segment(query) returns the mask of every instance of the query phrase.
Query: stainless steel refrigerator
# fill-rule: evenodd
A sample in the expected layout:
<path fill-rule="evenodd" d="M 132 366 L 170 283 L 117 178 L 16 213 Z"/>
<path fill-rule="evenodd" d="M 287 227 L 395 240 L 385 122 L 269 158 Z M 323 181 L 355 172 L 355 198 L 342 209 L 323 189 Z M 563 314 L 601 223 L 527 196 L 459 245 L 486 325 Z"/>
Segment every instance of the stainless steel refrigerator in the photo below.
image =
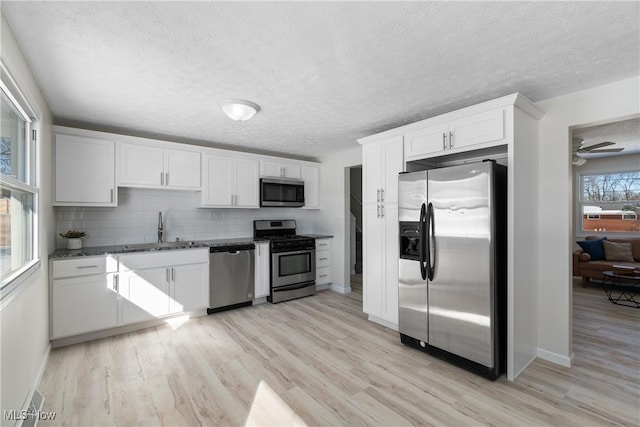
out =
<path fill-rule="evenodd" d="M 399 174 L 399 220 L 400 242 L 399 279 L 399 329 L 402 343 L 415 347 L 491 379 L 495 379 L 505 372 L 506 362 L 506 168 L 491 160 L 431 170 Z"/>

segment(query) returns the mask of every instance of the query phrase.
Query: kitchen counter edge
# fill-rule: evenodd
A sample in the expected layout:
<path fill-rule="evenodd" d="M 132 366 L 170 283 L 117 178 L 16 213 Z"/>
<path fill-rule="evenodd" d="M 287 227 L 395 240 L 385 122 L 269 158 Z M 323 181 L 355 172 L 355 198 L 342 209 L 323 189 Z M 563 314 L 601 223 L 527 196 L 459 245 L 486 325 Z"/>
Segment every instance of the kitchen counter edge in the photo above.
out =
<path fill-rule="evenodd" d="M 119 254 L 125 254 L 149 252 L 155 252 L 173 250 L 182 250 L 197 249 L 230 245 L 258 243 L 266 242 L 266 239 L 247 237 L 245 238 L 223 239 L 195 241 L 194 244 L 188 247 L 149 249 L 125 249 L 126 245 L 101 246 L 91 247 L 85 247 L 81 249 L 73 250 L 61 248 L 56 250 L 49 255 L 49 259 L 60 259 L 97 256 Z"/>

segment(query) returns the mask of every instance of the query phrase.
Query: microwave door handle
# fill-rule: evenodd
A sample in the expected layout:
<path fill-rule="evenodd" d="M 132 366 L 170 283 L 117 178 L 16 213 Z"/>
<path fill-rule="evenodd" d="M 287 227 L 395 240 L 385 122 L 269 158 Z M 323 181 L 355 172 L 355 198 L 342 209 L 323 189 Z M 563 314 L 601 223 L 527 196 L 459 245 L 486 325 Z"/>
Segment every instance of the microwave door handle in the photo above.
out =
<path fill-rule="evenodd" d="M 421 276 L 423 280 L 427 279 L 427 273 L 426 260 L 429 256 L 425 233 L 426 210 L 426 206 L 423 202 L 420 212 L 419 229 L 419 258 L 420 270 Z"/>

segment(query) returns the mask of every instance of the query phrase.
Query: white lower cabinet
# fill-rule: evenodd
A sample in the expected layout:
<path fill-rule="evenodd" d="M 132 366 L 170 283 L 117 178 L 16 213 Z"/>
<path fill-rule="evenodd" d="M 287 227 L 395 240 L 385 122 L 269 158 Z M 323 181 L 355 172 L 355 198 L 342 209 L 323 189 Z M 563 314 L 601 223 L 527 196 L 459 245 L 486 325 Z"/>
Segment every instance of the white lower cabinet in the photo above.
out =
<path fill-rule="evenodd" d="M 117 260 L 113 257 L 100 256 L 98 257 L 85 257 L 77 259 L 54 260 L 51 265 L 52 278 L 51 295 L 51 338 L 59 338 L 118 326 Z"/>
<path fill-rule="evenodd" d="M 262 298 L 270 295 L 270 257 L 269 242 L 263 243 L 256 243 L 255 257 L 255 283 L 254 298 Z"/>
<path fill-rule="evenodd" d="M 52 338 L 57 338 L 114 327 L 118 325 L 118 297 L 117 292 L 114 288 L 115 274 L 111 273 L 59 279 L 54 279 L 52 287 Z"/>
<path fill-rule="evenodd" d="M 128 254 L 119 257 L 120 265 L 120 284 L 121 310 L 120 323 L 125 324 L 143 321 L 171 314 L 206 308 L 208 304 L 209 275 L 208 258 L 209 253 L 207 249 L 192 249 L 183 251 L 165 251 L 161 253 L 150 253 Z"/>
<path fill-rule="evenodd" d="M 207 308 L 209 298 L 209 284 L 208 249 L 192 249 L 183 251 L 164 251 L 160 253 L 142 253 L 113 256 L 58 260 L 52 260 L 52 340 L 149 320 L 173 314 Z"/>
<path fill-rule="evenodd" d="M 316 238 L 316 285 L 317 287 L 329 285 L 331 283 L 330 266 L 330 238 Z"/>
<path fill-rule="evenodd" d="M 169 291 L 168 268 L 156 268 L 150 269 L 121 272 L 119 291 L 121 309 L 120 324 L 126 324 L 143 321 L 170 314 L 169 313 Z"/>

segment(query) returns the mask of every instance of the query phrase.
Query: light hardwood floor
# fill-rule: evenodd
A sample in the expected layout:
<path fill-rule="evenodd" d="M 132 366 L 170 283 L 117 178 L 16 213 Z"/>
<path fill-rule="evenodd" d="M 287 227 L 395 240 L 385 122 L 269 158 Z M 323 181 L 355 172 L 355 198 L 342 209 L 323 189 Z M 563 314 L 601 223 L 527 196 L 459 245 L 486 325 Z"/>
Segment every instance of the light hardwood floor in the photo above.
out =
<path fill-rule="evenodd" d="M 305 425 L 530 425 L 582 426 L 639 425 L 640 349 L 640 310 L 609 304 L 602 290 L 591 286 L 584 289 L 577 282 L 574 288 L 575 366 L 569 369 L 536 360 L 514 383 L 501 378 L 494 383 L 400 344 L 398 333 L 367 321 L 361 310 L 361 288 L 355 286 L 353 294 L 341 295 L 326 290 L 312 297 L 274 305 L 267 304 L 191 319 L 175 330 L 165 326 L 53 350 L 40 389 L 46 398 L 44 410 L 57 412 L 56 422 L 43 422 L 39 425 Z"/>

